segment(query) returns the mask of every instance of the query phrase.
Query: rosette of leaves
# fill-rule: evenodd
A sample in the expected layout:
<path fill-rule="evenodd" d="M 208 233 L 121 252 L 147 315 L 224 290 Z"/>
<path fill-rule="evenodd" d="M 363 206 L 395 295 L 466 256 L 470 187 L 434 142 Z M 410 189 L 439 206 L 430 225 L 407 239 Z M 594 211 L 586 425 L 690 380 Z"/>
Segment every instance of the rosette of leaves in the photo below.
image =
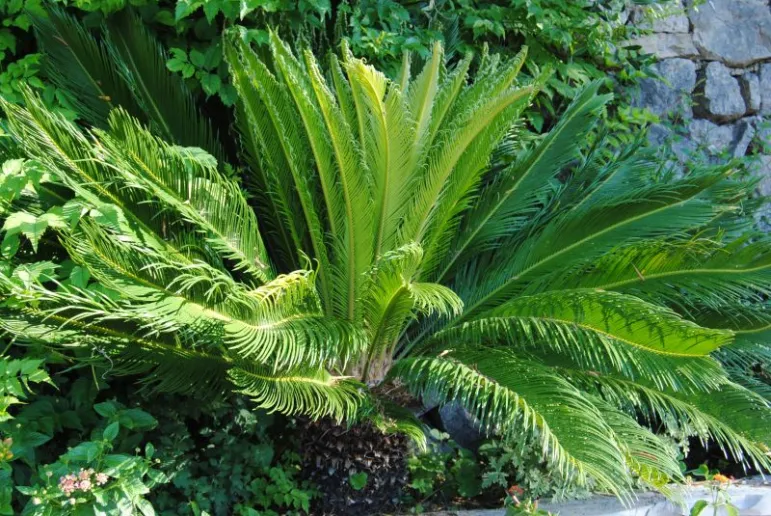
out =
<path fill-rule="evenodd" d="M 524 150 L 518 138 L 519 119 L 546 77 L 529 82 L 518 78 L 526 53 L 511 59 L 485 54 L 470 75 L 471 55 L 449 66 L 438 43 L 421 70 L 406 57 L 399 77 L 392 81 L 346 49 L 323 67 L 310 52 L 295 53 L 273 33 L 268 56 L 261 57 L 235 36 L 222 43 L 240 99 L 232 136 L 241 149 L 242 185 L 223 172 L 229 168 L 201 149 L 172 143 L 151 115 L 142 122 L 117 105 L 86 130 L 49 111 L 29 92 L 25 108 L 3 103 L 15 144 L 69 194 L 60 211 L 67 222 L 53 227 L 64 256 L 88 274 L 78 282 L 62 281 L 53 262 L 35 262 L 29 251 L 4 258 L 0 325 L 20 340 L 86 350 L 108 355 L 113 373 L 140 374 L 153 388 L 212 397 L 233 388 L 251 397 L 257 406 L 280 412 L 353 421 L 365 414 L 384 422 L 381 410 L 405 429 L 409 420 L 371 389 L 387 381 L 403 385 L 415 395 L 463 405 L 487 431 L 508 435 L 536 431 L 549 462 L 567 477 L 622 496 L 630 492 L 635 478 L 659 487 L 681 475 L 674 452 L 643 423 L 648 422 L 712 440 L 737 459 L 765 469 L 770 412 L 761 389 L 724 367 L 715 354 L 724 349 L 748 360 L 756 347 L 733 342 L 753 336 L 764 350 L 761 329 L 768 327 L 769 239 L 753 233 L 745 215 L 753 184 L 736 179 L 730 167 L 697 170 L 683 178 L 673 177 L 636 144 L 609 159 L 601 144 L 585 150 L 583 144 L 609 99 L 594 83 L 581 92 L 550 133 Z M 164 104 L 149 88 L 137 109 Z M 198 114 L 188 109 L 177 113 L 176 128 Z M 23 210 L 41 212 L 33 198 Z"/>

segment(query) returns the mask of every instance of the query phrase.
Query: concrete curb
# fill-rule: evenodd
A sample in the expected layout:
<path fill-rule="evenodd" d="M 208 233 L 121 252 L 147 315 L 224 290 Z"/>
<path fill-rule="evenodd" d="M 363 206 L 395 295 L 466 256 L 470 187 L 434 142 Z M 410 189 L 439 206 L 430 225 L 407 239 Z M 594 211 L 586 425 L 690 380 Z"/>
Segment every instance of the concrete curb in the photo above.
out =
<path fill-rule="evenodd" d="M 702 499 L 711 500 L 710 490 L 702 484 L 695 484 L 691 486 L 679 486 L 674 489 L 681 494 L 687 510 L 674 504 L 658 493 L 640 493 L 632 507 L 624 507 L 615 497 L 595 496 L 589 499 L 562 503 L 543 503 L 539 506 L 562 516 L 682 516 L 687 515 L 694 503 Z M 739 508 L 741 516 L 771 516 L 771 482 L 758 478 L 750 478 L 738 482 L 730 487 L 728 492 L 731 497 L 731 502 Z M 505 516 L 505 510 L 493 510 L 451 511 L 433 513 L 432 516 Z M 712 516 L 712 509 L 705 511 L 704 515 Z M 726 516 L 726 512 L 718 512 L 718 516 Z"/>

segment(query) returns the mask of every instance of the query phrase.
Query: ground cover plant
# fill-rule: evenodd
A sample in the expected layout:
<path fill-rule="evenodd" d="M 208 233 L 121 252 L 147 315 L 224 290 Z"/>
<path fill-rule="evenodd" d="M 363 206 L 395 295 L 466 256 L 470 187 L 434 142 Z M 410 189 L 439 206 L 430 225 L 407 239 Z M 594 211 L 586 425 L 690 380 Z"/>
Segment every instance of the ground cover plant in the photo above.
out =
<path fill-rule="evenodd" d="M 2 326 L 20 341 L 62 347 L 92 360 L 109 358 L 111 373 L 142 375 L 153 388 L 211 398 L 235 388 L 268 410 L 351 421 L 367 419 L 419 435 L 419 427 L 392 402 L 391 386 L 442 402 L 457 399 L 489 430 L 503 435 L 535 430 L 556 472 L 623 496 L 638 478 L 657 487 L 681 475 L 673 450 L 639 421 L 713 439 L 739 460 L 765 467 L 768 411 L 762 384 L 732 365 L 756 357 L 767 321 L 768 240 L 752 232 L 746 213 L 753 184 L 734 178 L 730 167 L 702 169 L 684 178 L 672 177 L 635 144 L 608 159 L 601 144 L 578 153 L 608 100 L 594 83 L 582 91 L 551 132 L 524 152 L 518 137 L 520 116 L 548 76 L 518 81 L 525 53 L 509 59 L 484 53 L 470 74 L 471 56 L 446 64 L 439 43 L 422 67 L 405 58 L 400 76 L 392 81 L 347 50 L 324 66 L 308 51 L 296 54 L 273 32 L 268 53 L 254 51 L 235 31 L 222 42 L 240 100 L 232 136 L 217 135 L 155 57 L 161 55 L 138 25 L 118 22 L 99 42 L 64 15 L 53 21 L 73 28 L 89 60 L 78 96 L 87 130 L 50 111 L 36 94 L 23 89 L 25 107 L 3 102 L 9 129 L 8 157 L 6 177 Z M 237 142 L 242 161 L 230 166 L 222 161 L 221 141 Z M 48 260 L 36 260 L 43 246 L 50 246 Z"/>

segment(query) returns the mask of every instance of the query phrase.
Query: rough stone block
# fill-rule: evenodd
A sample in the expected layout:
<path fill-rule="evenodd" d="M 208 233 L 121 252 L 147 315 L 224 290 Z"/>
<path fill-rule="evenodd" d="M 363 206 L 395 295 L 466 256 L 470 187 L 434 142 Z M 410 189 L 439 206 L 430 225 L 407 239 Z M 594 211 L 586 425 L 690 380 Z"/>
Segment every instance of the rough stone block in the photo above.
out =
<path fill-rule="evenodd" d="M 730 152 L 735 139 L 735 128 L 731 125 L 718 125 L 707 120 L 703 119 L 694 119 L 689 125 L 689 129 L 690 137 L 697 146 L 704 148 L 709 154 L 718 155 L 726 152 Z"/>
<path fill-rule="evenodd" d="M 675 0 L 661 4 L 655 4 L 651 6 L 641 7 L 637 7 L 634 18 L 636 25 L 642 29 L 648 29 L 658 33 L 688 33 L 690 23 L 684 8 L 682 0 Z"/>
<path fill-rule="evenodd" d="M 645 36 L 631 41 L 630 44 L 639 45 L 645 53 L 652 54 L 661 59 L 666 59 L 676 57 L 699 57 L 699 52 L 695 45 L 691 34 L 658 33 Z"/>
<path fill-rule="evenodd" d="M 718 62 L 710 62 L 704 71 L 704 80 L 700 87 L 697 95 L 695 112 L 698 116 L 702 116 L 715 121 L 731 121 L 742 117 L 747 112 L 739 81 L 731 75 L 730 69 Z"/>
<path fill-rule="evenodd" d="M 761 60 L 771 58 L 771 11 L 767 2 L 760 0 L 710 0 L 690 10 L 689 15 L 693 28 L 693 42 L 704 58 L 721 61 L 731 66 L 744 67 Z"/>
<path fill-rule="evenodd" d="M 692 118 L 692 110 L 691 99 L 696 83 L 696 64 L 689 60 L 677 58 L 662 60 L 654 66 L 655 71 L 660 75 L 661 79 L 645 79 L 641 81 L 639 93 L 633 100 L 633 104 L 638 107 L 646 107 L 659 116 L 677 113 L 687 119 Z"/>
<path fill-rule="evenodd" d="M 760 66 L 759 77 L 759 84 L 761 99 L 761 114 L 771 114 L 771 63 L 767 63 Z"/>
<path fill-rule="evenodd" d="M 741 91 L 749 114 L 754 114 L 760 111 L 762 103 L 760 81 L 758 74 L 748 72 L 740 77 Z"/>

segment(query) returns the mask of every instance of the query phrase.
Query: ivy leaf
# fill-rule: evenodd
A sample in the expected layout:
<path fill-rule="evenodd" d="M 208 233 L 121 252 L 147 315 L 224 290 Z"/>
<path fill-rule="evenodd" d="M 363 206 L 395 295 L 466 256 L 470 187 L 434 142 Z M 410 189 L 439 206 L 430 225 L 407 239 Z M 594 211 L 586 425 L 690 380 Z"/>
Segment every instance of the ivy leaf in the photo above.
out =
<path fill-rule="evenodd" d="M 221 80 L 219 76 L 215 74 L 207 74 L 202 77 L 201 82 L 203 88 L 208 97 L 219 92 L 221 85 Z"/>
<path fill-rule="evenodd" d="M 207 20 L 211 25 L 216 17 L 222 6 L 220 1 L 210 0 L 204 3 L 204 13 Z"/>
<path fill-rule="evenodd" d="M 190 78 L 191 77 L 195 74 L 195 68 L 192 64 L 188 63 L 182 67 L 182 76 L 186 79 Z"/>
<path fill-rule="evenodd" d="M 2 29 L 0 32 L 0 50 L 10 49 L 12 53 L 16 53 L 16 39 L 12 33 L 7 29 Z"/>
<path fill-rule="evenodd" d="M 120 425 L 117 421 L 110 424 L 104 429 L 103 434 L 103 439 L 112 442 L 117 438 L 120 429 Z"/>
<path fill-rule="evenodd" d="M 6 219 L 3 229 L 7 233 L 2 245 L 5 255 L 6 245 L 6 239 L 20 234 L 28 238 L 33 246 L 33 250 L 37 253 L 37 248 L 40 240 L 48 228 L 66 228 L 67 226 L 61 215 L 59 207 L 57 207 L 44 214 L 39 216 L 23 211 L 13 213 Z M 7 246 L 9 251 L 13 250 L 13 241 L 8 241 Z"/>
<path fill-rule="evenodd" d="M 69 276 L 70 284 L 76 287 L 81 288 L 86 288 L 88 284 L 90 277 L 90 272 L 86 269 L 80 266 L 74 266 Z"/>
<path fill-rule="evenodd" d="M 190 51 L 190 60 L 195 67 L 199 68 L 203 68 L 205 63 L 205 57 L 204 53 L 198 50 L 194 49 Z"/>
<path fill-rule="evenodd" d="M 221 86 L 219 93 L 221 99 L 224 104 L 229 107 L 235 104 L 238 99 L 237 91 L 235 89 L 231 84 L 226 84 Z"/>
<path fill-rule="evenodd" d="M 354 490 L 359 491 L 363 489 L 366 485 L 368 480 L 368 474 L 365 472 L 361 472 L 357 473 L 349 475 L 349 482 L 351 486 Z"/>
<path fill-rule="evenodd" d="M 174 15 L 168 10 L 163 9 L 158 11 L 154 16 L 153 20 L 158 23 L 164 25 L 171 27 L 175 25 Z"/>
<path fill-rule="evenodd" d="M 217 68 L 220 64 L 222 60 L 222 50 L 220 45 L 216 44 L 211 46 L 207 48 L 204 54 L 204 59 L 202 67 L 207 70 L 212 70 Z"/>
<path fill-rule="evenodd" d="M 185 18 L 195 12 L 204 3 L 200 0 L 179 0 L 176 5 L 175 12 L 175 19 L 177 22 Z"/>

